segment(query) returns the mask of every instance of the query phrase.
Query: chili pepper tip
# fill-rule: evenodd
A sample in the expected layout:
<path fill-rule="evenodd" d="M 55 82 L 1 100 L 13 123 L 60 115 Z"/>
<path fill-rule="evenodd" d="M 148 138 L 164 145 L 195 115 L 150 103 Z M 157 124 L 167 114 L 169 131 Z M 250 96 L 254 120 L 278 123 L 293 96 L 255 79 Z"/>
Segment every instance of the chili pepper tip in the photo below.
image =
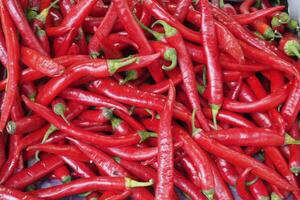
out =
<path fill-rule="evenodd" d="M 211 190 L 202 190 L 202 192 L 206 197 L 208 200 L 213 200 L 214 199 L 213 195 L 214 197 L 214 189 L 209 189 Z"/>
<path fill-rule="evenodd" d="M 173 48 L 169 48 L 165 51 L 164 55 L 164 59 L 171 62 L 172 63 L 168 66 L 163 65 L 162 68 L 163 70 L 168 71 L 172 70 L 176 67 L 177 63 L 177 54 L 175 49 Z"/>
<path fill-rule="evenodd" d="M 151 179 L 147 182 L 139 182 L 134 180 L 130 178 L 125 177 L 125 187 L 129 188 L 140 187 L 145 187 L 153 185 L 153 179 Z"/>
<path fill-rule="evenodd" d="M 16 130 L 16 123 L 13 121 L 9 121 L 6 126 L 6 129 L 9 134 L 14 134 Z"/>

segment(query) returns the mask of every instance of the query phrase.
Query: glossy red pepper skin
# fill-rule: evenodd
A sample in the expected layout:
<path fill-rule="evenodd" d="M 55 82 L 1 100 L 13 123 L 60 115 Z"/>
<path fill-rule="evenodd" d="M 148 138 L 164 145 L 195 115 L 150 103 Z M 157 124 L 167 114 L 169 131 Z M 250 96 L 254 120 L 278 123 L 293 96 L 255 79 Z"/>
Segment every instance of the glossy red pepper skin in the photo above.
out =
<path fill-rule="evenodd" d="M 190 6 L 192 2 L 189 0 L 182 0 L 178 1 L 178 2 L 176 6 L 176 9 L 173 15 L 178 21 L 183 22 L 185 19 L 188 12 Z"/>
<path fill-rule="evenodd" d="M 34 69 L 35 70 L 39 71 L 44 74 L 51 77 L 59 76 L 63 74 L 65 70 L 65 68 L 61 65 L 59 65 L 47 56 L 45 56 L 34 50 L 26 47 L 22 47 L 21 50 L 21 58 L 23 63 L 27 66 Z"/>
<path fill-rule="evenodd" d="M 253 199 L 253 198 L 249 192 L 247 191 L 246 186 L 246 181 L 249 173 L 251 172 L 252 168 L 248 168 L 244 170 L 242 174 L 241 174 L 237 180 L 237 184 L 236 186 L 238 194 L 242 199 L 249 200 Z"/>
<path fill-rule="evenodd" d="M 0 198 L 3 199 L 14 199 L 31 200 L 41 200 L 40 198 L 36 197 L 30 195 L 25 193 L 18 190 L 17 190 L 3 186 L 0 186 Z"/>
<path fill-rule="evenodd" d="M 91 170 L 89 166 L 82 162 L 73 160 L 69 157 L 64 156 L 60 156 L 69 167 L 75 171 L 78 176 L 85 178 L 92 177 L 96 176 L 96 174 Z"/>
<path fill-rule="evenodd" d="M 155 200 L 165 199 L 166 200 L 171 198 L 173 193 L 174 187 L 174 164 L 173 166 L 174 158 L 174 154 L 172 134 L 171 130 L 172 116 L 172 110 L 173 110 L 176 93 L 175 90 L 174 85 L 171 81 L 169 86 L 168 96 L 164 107 L 160 115 L 159 131 L 158 140 L 158 153 L 157 157 L 158 163 L 158 178 L 155 193 Z"/>
<path fill-rule="evenodd" d="M 74 146 L 70 145 L 49 144 L 48 144 L 38 144 L 30 146 L 26 149 L 29 151 L 31 150 L 36 151 L 43 151 L 49 153 L 55 154 L 58 156 L 65 156 L 77 161 L 88 162 L 89 162 L 89 158 L 84 155 L 79 149 Z"/>
<path fill-rule="evenodd" d="M 300 167 L 300 150 L 299 146 L 295 145 L 290 145 L 289 147 L 290 151 L 289 162 L 289 167 L 291 171 L 297 175 L 299 173 Z M 297 122 L 294 122 L 289 132 L 291 136 L 297 139 L 299 139 L 300 137 L 299 130 Z"/>
<path fill-rule="evenodd" d="M 21 189 L 33 183 L 42 178 L 50 173 L 55 169 L 63 165 L 63 163 L 64 163 L 62 159 L 56 156 L 52 156 L 47 158 L 46 158 L 35 164 L 34 165 L 19 172 L 10 177 L 5 184 L 5 186 L 13 188 Z M 34 174 L 34 176 L 31 175 Z"/>
<path fill-rule="evenodd" d="M 61 165 L 63 166 L 59 167 L 53 171 L 53 174 L 56 179 L 60 180 L 63 184 L 71 181 L 72 179 L 71 174 L 70 176 L 70 171 L 68 169 L 65 165 Z"/>
<path fill-rule="evenodd" d="M 23 99 L 26 105 L 30 108 L 35 112 L 39 114 L 48 121 L 52 123 L 52 124 L 63 132 L 68 136 L 73 137 L 79 140 L 83 139 L 89 143 L 90 143 L 102 146 L 119 146 L 132 144 L 136 144 L 144 140 L 142 138 L 145 132 L 140 132 L 138 131 L 128 135 L 124 136 L 114 137 L 101 135 L 75 127 L 72 127 L 66 124 L 61 118 L 57 116 L 53 113 L 47 108 L 39 104 L 34 103 L 27 99 L 23 95 Z"/>
<path fill-rule="evenodd" d="M 0 10 L 2 29 L 4 33 L 6 43 L 8 60 L 7 69 L 7 75 L 8 77 L 6 89 L 2 102 L 1 108 L 0 129 L 2 132 L 9 118 L 12 107 L 16 99 L 18 92 L 17 88 L 19 80 L 20 69 L 18 61 L 19 59 L 19 45 L 15 27 L 11 18 L 7 10 L 8 8 L 3 4 L 11 1 L 1 1 Z"/>

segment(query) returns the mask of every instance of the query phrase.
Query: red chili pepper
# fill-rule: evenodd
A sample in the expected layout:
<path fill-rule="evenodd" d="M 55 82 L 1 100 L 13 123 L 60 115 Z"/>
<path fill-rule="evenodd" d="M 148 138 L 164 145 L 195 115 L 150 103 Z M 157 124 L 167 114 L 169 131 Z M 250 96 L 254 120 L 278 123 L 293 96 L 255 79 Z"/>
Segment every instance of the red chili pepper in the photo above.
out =
<path fill-rule="evenodd" d="M 27 151 L 32 151 L 30 150 L 37 151 L 43 151 L 49 153 L 55 154 L 59 156 L 66 156 L 74 160 L 79 161 L 88 162 L 89 160 L 79 149 L 74 146 L 68 145 L 51 144 L 47 144 L 47 143 L 45 144 L 37 144 L 27 147 Z"/>
<path fill-rule="evenodd" d="M 110 120 L 112 120 L 111 119 L 113 115 L 113 110 L 108 108 L 98 108 L 100 109 L 92 110 L 86 110 L 83 112 L 78 116 L 79 119 L 84 120 L 92 121 L 100 123 L 104 123 Z"/>
<path fill-rule="evenodd" d="M 130 196 L 130 197 L 130 198 L 134 198 L 133 197 L 129 195 L 131 194 L 131 191 L 127 190 L 126 190 L 122 192 L 118 191 L 114 191 L 108 190 L 103 193 L 99 199 L 100 200 L 120 200 L 125 199 Z M 145 197 L 144 197 L 145 199 L 147 198 Z"/>
<path fill-rule="evenodd" d="M 253 198 L 249 192 L 247 191 L 246 186 L 246 181 L 249 173 L 251 172 L 252 168 L 248 167 L 250 168 L 245 169 L 242 174 L 241 174 L 237 180 L 236 187 L 239 197 L 243 198 L 241 199 L 249 200 L 253 199 Z"/>
<path fill-rule="evenodd" d="M 4 186 L 0 186 L 0 198 L 5 200 L 6 199 L 14 199 L 31 200 L 41 200 L 40 198 L 32 196 L 26 193 L 22 192 L 21 191 L 10 188 Z"/>
<path fill-rule="evenodd" d="M 19 81 L 19 77 L 20 69 L 18 62 L 19 62 L 19 45 L 15 27 L 9 14 L 6 6 L 5 8 L 4 2 L 0 2 L 1 3 L 0 8 L 1 22 L 6 42 L 8 60 L 7 69 L 8 77 L 6 89 L 2 102 L 1 109 L 0 130 L 3 131 L 10 114 L 13 105 L 16 99 L 17 91 L 17 86 Z M 6 1 L 7 3 L 11 1 Z"/>
<path fill-rule="evenodd" d="M 290 171 L 292 171 L 296 176 L 300 171 L 300 161 L 299 146 L 295 145 L 290 145 L 289 147 L 290 151 L 289 164 Z M 294 122 L 289 132 L 291 136 L 297 139 L 299 139 L 300 138 L 298 126 L 297 122 Z"/>
<path fill-rule="evenodd" d="M 247 103 L 239 102 L 227 99 L 227 98 L 224 99 L 223 108 L 230 111 L 235 112 L 243 112 L 241 113 L 248 112 L 262 112 L 274 108 L 282 103 L 286 100 L 288 93 L 287 95 L 287 90 L 288 89 L 285 88 L 275 91 L 267 96 L 256 101 L 249 103 L 248 101 Z"/>
<path fill-rule="evenodd" d="M 201 183 L 200 178 L 198 175 L 198 172 L 195 167 L 192 161 L 189 157 L 183 157 L 180 161 L 180 162 L 182 166 L 185 170 L 187 174 L 189 179 L 198 187 L 201 187 Z"/>
<path fill-rule="evenodd" d="M 225 160 L 221 158 L 217 157 L 213 157 L 216 164 L 220 173 L 223 178 L 229 185 L 234 186 L 236 183 L 238 176 L 237 172 L 233 166 Z"/>
<path fill-rule="evenodd" d="M 124 121 L 122 119 L 114 117 L 113 119 L 112 117 L 111 124 L 113 129 L 114 135 L 128 135 L 131 131 L 132 133 L 132 128 Z"/>
<path fill-rule="evenodd" d="M 172 112 L 174 105 L 175 97 L 176 95 L 174 86 L 171 81 L 168 93 L 168 97 L 164 107 L 160 114 L 159 132 L 158 141 L 158 179 L 157 186 L 155 192 L 155 199 L 159 200 L 162 199 L 170 199 L 173 193 L 174 183 L 174 168 L 173 164 L 174 160 L 174 153 L 172 137 L 171 128 L 172 116 Z"/>
<path fill-rule="evenodd" d="M 215 139 L 219 141 L 221 143 L 227 146 L 280 146 L 285 144 L 289 144 L 298 143 L 298 141 L 287 134 L 284 135 L 286 136 L 280 136 L 277 131 L 271 129 L 253 128 L 230 128 L 228 129 L 212 131 L 207 132 L 207 133 L 210 137 Z"/>
<path fill-rule="evenodd" d="M 281 39 L 279 45 L 279 49 L 289 56 L 296 56 L 299 60 L 300 56 L 300 43 L 299 39 L 292 34 L 285 34 Z"/>
<path fill-rule="evenodd" d="M 189 0 L 179 0 L 177 3 L 175 13 L 174 11 L 173 17 L 177 19 L 178 21 L 183 22 L 188 12 L 190 6 L 192 2 Z"/>
<path fill-rule="evenodd" d="M 138 182 L 129 178 L 125 177 L 126 178 L 116 177 L 92 177 L 90 178 L 84 178 L 76 180 L 73 181 L 66 184 L 55 186 L 54 187 L 37 190 L 30 193 L 31 194 L 38 197 L 43 198 L 47 198 L 58 199 L 63 197 L 90 191 L 101 190 L 124 190 L 136 187 L 144 187 L 151 186 L 152 182 L 151 181 L 147 182 Z"/>
<path fill-rule="evenodd" d="M 48 121 L 52 123 L 52 124 L 63 132 L 68 136 L 73 137 L 80 140 L 82 139 L 90 143 L 99 145 L 104 146 L 119 146 L 123 145 L 136 144 L 140 142 L 142 142 L 149 137 L 154 136 L 156 136 L 156 134 L 150 132 L 140 131 L 130 134 L 126 136 L 114 137 L 106 136 L 87 131 L 79 128 L 70 126 L 65 123 L 62 119 L 56 116 L 47 108 L 39 104 L 35 103 L 32 102 L 25 97 L 23 95 L 23 99 L 26 105 L 35 112 L 39 114 Z"/>
<path fill-rule="evenodd" d="M 213 120 L 215 128 L 216 130 L 217 123 L 216 116 L 223 103 L 223 91 L 222 82 L 221 69 L 218 58 L 219 54 L 217 44 L 217 36 L 213 18 L 210 6 L 207 0 L 201 0 L 200 3 L 202 18 L 201 28 L 203 40 L 203 44 L 207 62 L 207 76 L 208 82 L 207 87 L 209 99 L 208 100 L 212 110 Z"/>
<path fill-rule="evenodd" d="M 20 189 L 25 187 L 31 184 L 47 175 L 55 169 L 63 165 L 63 160 L 56 156 L 52 156 L 47 158 L 46 158 L 28 168 L 24 169 L 24 170 L 17 173 L 10 177 L 5 184 L 5 186 Z M 31 175 L 34 174 L 34 176 Z"/>
<path fill-rule="evenodd" d="M 16 120 L 18 121 L 9 121 L 6 126 L 6 129 L 9 134 L 16 134 L 20 135 L 34 131 L 41 128 L 45 125 L 45 120 L 39 116 L 37 115 L 34 115 L 26 117 Z"/>

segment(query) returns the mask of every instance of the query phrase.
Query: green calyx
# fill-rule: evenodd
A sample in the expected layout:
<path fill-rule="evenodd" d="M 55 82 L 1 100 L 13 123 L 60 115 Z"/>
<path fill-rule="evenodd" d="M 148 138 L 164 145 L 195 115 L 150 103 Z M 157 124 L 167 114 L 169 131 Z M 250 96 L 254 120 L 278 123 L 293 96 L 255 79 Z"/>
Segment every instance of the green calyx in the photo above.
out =
<path fill-rule="evenodd" d="M 273 28 L 276 27 L 280 26 L 281 24 L 278 17 L 276 16 L 274 16 L 271 21 L 271 25 Z"/>
<path fill-rule="evenodd" d="M 102 114 L 106 119 L 111 120 L 113 116 L 113 109 L 109 108 L 103 108 L 102 110 Z"/>
<path fill-rule="evenodd" d="M 157 137 L 157 133 L 153 132 L 145 131 L 138 131 L 137 133 L 140 135 L 141 139 L 140 138 L 140 143 L 144 142 L 146 140 L 150 137 Z"/>
<path fill-rule="evenodd" d="M 108 59 L 107 62 L 109 69 L 109 73 L 112 75 L 116 72 L 121 68 L 134 63 L 138 63 L 139 62 L 139 58 L 138 57 L 134 57 L 130 56 L 125 58 L 119 59 Z"/>
<path fill-rule="evenodd" d="M 54 113 L 57 115 L 61 116 L 65 122 L 69 125 L 70 125 L 70 124 L 64 114 L 66 110 L 66 108 L 64 104 L 62 103 L 58 103 L 54 105 Z"/>
<path fill-rule="evenodd" d="M 299 54 L 300 49 L 300 45 L 298 41 L 294 40 L 289 40 L 289 42 L 288 40 L 284 46 L 284 52 L 289 56 L 296 56 L 299 60 L 300 58 L 300 52 Z"/>
<path fill-rule="evenodd" d="M 213 122 L 215 130 L 217 130 L 217 115 L 221 107 L 220 105 L 212 104 L 210 105 L 212 112 L 212 114 Z"/>
<path fill-rule="evenodd" d="M 36 19 L 40 21 L 44 24 L 45 24 L 47 16 L 48 16 L 50 9 L 54 7 L 59 1 L 60 0 L 55 0 L 55 1 L 51 3 L 48 7 L 42 10 L 39 14 L 35 16 L 35 20 Z"/>
<path fill-rule="evenodd" d="M 300 140 L 298 140 L 294 138 L 288 134 L 285 134 L 285 144 L 300 144 Z"/>
<path fill-rule="evenodd" d="M 264 40 L 266 39 L 262 34 L 257 31 L 255 31 L 254 34 L 258 37 Z"/>
<path fill-rule="evenodd" d="M 118 126 L 120 126 L 120 124 L 124 121 L 122 119 L 115 117 L 113 117 L 111 121 L 112 127 L 114 131 Z"/>
<path fill-rule="evenodd" d="M 256 8 L 260 9 L 262 6 L 262 0 L 257 0 L 254 6 Z"/>
<path fill-rule="evenodd" d="M 283 200 L 274 192 L 272 192 L 271 195 L 271 200 Z"/>
<path fill-rule="evenodd" d="M 177 29 L 171 26 L 166 22 L 162 20 L 158 20 L 156 21 L 150 26 L 153 27 L 158 24 L 162 25 L 164 29 L 165 33 L 166 38 L 167 37 L 171 37 L 177 34 L 178 33 Z"/>
<path fill-rule="evenodd" d="M 138 74 L 136 70 L 130 70 L 125 72 L 126 74 L 125 78 L 119 81 L 120 84 L 126 84 L 128 81 L 135 80 L 138 78 Z"/>
<path fill-rule="evenodd" d="M 35 8 L 31 8 L 27 10 L 26 13 L 26 18 L 30 21 L 31 21 L 38 15 L 38 11 L 37 10 L 39 9 Z"/>
<path fill-rule="evenodd" d="M 164 55 L 164 59 L 167 61 L 169 61 L 172 63 L 168 66 L 163 65 L 162 68 L 163 70 L 168 71 L 172 70 L 176 67 L 177 63 L 177 54 L 175 49 L 173 48 L 169 48 L 165 51 Z"/>
<path fill-rule="evenodd" d="M 143 187 L 145 187 L 153 185 L 153 180 L 151 179 L 147 182 L 142 182 L 136 181 L 130 178 L 125 177 L 125 187 L 128 188 Z"/>
<path fill-rule="evenodd" d="M 288 27 L 289 29 L 294 31 L 298 29 L 299 25 L 297 21 L 294 19 L 290 19 L 288 23 Z"/>
<path fill-rule="evenodd" d="M 290 21 L 290 17 L 286 12 L 282 12 L 278 15 L 279 19 L 279 22 L 282 24 L 286 24 Z"/>
<path fill-rule="evenodd" d="M 268 27 L 263 34 L 264 37 L 269 40 L 270 39 L 274 39 L 275 38 L 275 34 L 272 28 Z"/>
<path fill-rule="evenodd" d="M 92 52 L 89 54 L 90 58 L 95 59 L 99 56 L 102 55 L 98 52 Z"/>
<path fill-rule="evenodd" d="M 290 170 L 293 174 L 294 173 L 297 177 L 300 172 L 300 167 L 291 167 Z"/>
<path fill-rule="evenodd" d="M 191 126 L 192 124 L 192 136 L 194 136 L 198 134 L 202 131 L 201 129 L 196 127 L 195 124 L 195 120 L 197 109 L 194 109 L 192 113 Z"/>
<path fill-rule="evenodd" d="M 35 190 L 36 189 L 35 185 L 31 185 L 33 184 L 29 185 L 28 185 L 25 190 L 27 191 L 25 192 L 30 192 Z"/>
<path fill-rule="evenodd" d="M 68 175 L 69 176 L 64 176 L 61 181 L 63 184 L 67 183 L 72 181 L 72 177 Z"/>
<path fill-rule="evenodd" d="M 16 123 L 13 121 L 9 121 L 6 126 L 6 129 L 9 134 L 14 134 L 16 130 Z"/>
<path fill-rule="evenodd" d="M 209 189 L 211 190 L 202 190 L 202 192 L 206 197 L 208 200 L 213 200 L 214 198 L 213 199 L 214 193 L 214 189 Z"/>
<path fill-rule="evenodd" d="M 45 36 L 46 35 L 46 31 L 37 26 L 36 33 L 38 36 Z"/>

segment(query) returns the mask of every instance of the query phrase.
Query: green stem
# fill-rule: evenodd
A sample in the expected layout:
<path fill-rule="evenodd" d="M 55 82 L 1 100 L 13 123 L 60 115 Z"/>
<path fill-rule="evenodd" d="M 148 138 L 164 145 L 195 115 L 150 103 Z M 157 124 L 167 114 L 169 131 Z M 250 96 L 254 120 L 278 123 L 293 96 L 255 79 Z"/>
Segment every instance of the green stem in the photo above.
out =
<path fill-rule="evenodd" d="M 291 167 L 290 170 L 293 174 L 294 173 L 297 177 L 300 172 L 300 167 Z"/>
<path fill-rule="evenodd" d="M 224 5 L 224 0 L 219 0 L 219 6 L 222 10 L 224 8 L 225 4 Z"/>
<path fill-rule="evenodd" d="M 130 71 L 126 71 L 126 75 L 125 78 L 119 81 L 120 84 L 124 84 L 128 82 L 128 81 L 135 80 L 138 78 L 138 74 L 136 70 L 128 70 Z"/>
<path fill-rule="evenodd" d="M 119 118 L 115 117 L 113 117 L 111 121 L 112 127 L 114 131 L 121 123 L 122 121 L 123 123 L 123 120 Z"/>
<path fill-rule="evenodd" d="M 198 109 L 193 109 L 191 122 L 192 128 L 192 136 L 194 136 L 202 131 L 201 130 L 201 129 L 196 127 L 195 124 L 195 118 L 197 110 Z"/>
<path fill-rule="evenodd" d="M 65 105 L 61 103 L 57 103 L 56 105 L 55 103 L 54 109 L 54 113 L 62 117 L 65 122 L 69 125 L 70 125 L 70 124 L 66 117 L 65 118 L 65 114 L 64 114 L 66 109 Z"/>
<path fill-rule="evenodd" d="M 275 36 L 274 32 L 272 28 L 268 27 L 263 34 L 263 36 L 267 39 L 274 39 L 275 37 Z"/>
<path fill-rule="evenodd" d="M 109 69 L 109 73 L 112 75 L 118 70 L 121 68 L 134 63 L 138 63 L 139 62 L 139 58 L 138 57 L 134 57 L 130 56 L 129 57 L 121 59 L 111 59 L 107 60 L 107 62 Z"/>
<path fill-rule="evenodd" d="M 147 182 L 142 182 L 136 181 L 130 178 L 125 177 L 125 187 L 130 188 L 141 187 L 145 187 L 153 185 L 153 180 L 151 179 Z"/>
<path fill-rule="evenodd" d="M 144 142 L 146 140 L 150 137 L 157 137 L 157 133 L 153 132 L 145 131 L 138 131 L 137 133 L 139 134 L 141 138 L 140 143 Z"/>
<path fill-rule="evenodd" d="M 109 108 L 103 108 L 102 110 L 102 114 L 105 118 L 109 120 L 112 119 L 113 115 L 113 109 Z"/>
<path fill-rule="evenodd" d="M 39 14 L 35 16 L 35 20 L 36 19 L 40 20 L 43 24 L 45 24 L 47 16 L 48 16 L 50 9 L 54 7 L 59 1 L 60 0 L 55 0 L 55 1 L 51 3 L 48 7 L 42 10 Z"/>
<path fill-rule="evenodd" d="M 271 195 L 271 200 L 283 200 L 274 192 L 272 192 Z"/>
<path fill-rule="evenodd" d="M 300 52 L 299 54 L 300 47 L 300 43 L 299 45 L 298 41 L 294 40 L 290 40 L 288 41 L 287 41 L 284 47 L 284 52 L 289 56 L 296 56 L 299 60 L 300 58 Z"/>
<path fill-rule="evenodd" d="M 156 21 L 150 26 L 153 27 L 158 24 L 162 25 L 164 29 L 166 37 L 171 37 L 177 34 L 178 33 L 177 29 L 171 26 L 166 22 L 162 20 L 158 20 Z"/>
<path fill-rule="evenodd" d="M 220 105 L 212 104 L 210 105 L 212 112 L 213 122 L 215 130 L 217 130 L 217 115 L 219 111 L 219 109 L 222 107 Z"/>
<path fill-rule="evenodd" d="M 66 176 L 64 176 L 61 181 L 63 184 L 67 183 L 72 181 L 72 177 L 68 175 Z"/>
<path fill-rule="evenodd" d="M 177 63 L 177 54 L 175 49 L 173 48 L 168 48 L 164 53 L 164 59 L 171 62 L 172 63 L 168 66 L 163 65 L 162 68 L 163 69 L 166 71 L 168 71 L 172 70 L 176 67 Z"/>
<path fill-rule="evenodd" d="M 197 84 L 197 88 L 198 92 L 202 95 L 205 91 L 205 86 L 200 84 Z"/>
<path fill-rule="evenodd" d="M 246 186 L 250 186 L 257 182 L 258 178 L 259 177 L 255 177 L 254 179 L 245 183 Z"/>
<path fill-rule="evenodd" d="M 300 144 L 300 140 L 298 140 L 294 138 L 288 134 L 285 134 L 285 144 L 298 144 L 299 145 Z"/>
<path fill-rule="evenodd" d="M 58 129 L 53 125 L 51 124 L 47 131 L 46 132 L 41 142 L 41 144 L 44 144 L 52 133 L 56 131 Z M 35 154 L 35 158 L 38 162 L 40 160 L 39 157 L 39 152 L 41 151 L 36 151 Z"/>

